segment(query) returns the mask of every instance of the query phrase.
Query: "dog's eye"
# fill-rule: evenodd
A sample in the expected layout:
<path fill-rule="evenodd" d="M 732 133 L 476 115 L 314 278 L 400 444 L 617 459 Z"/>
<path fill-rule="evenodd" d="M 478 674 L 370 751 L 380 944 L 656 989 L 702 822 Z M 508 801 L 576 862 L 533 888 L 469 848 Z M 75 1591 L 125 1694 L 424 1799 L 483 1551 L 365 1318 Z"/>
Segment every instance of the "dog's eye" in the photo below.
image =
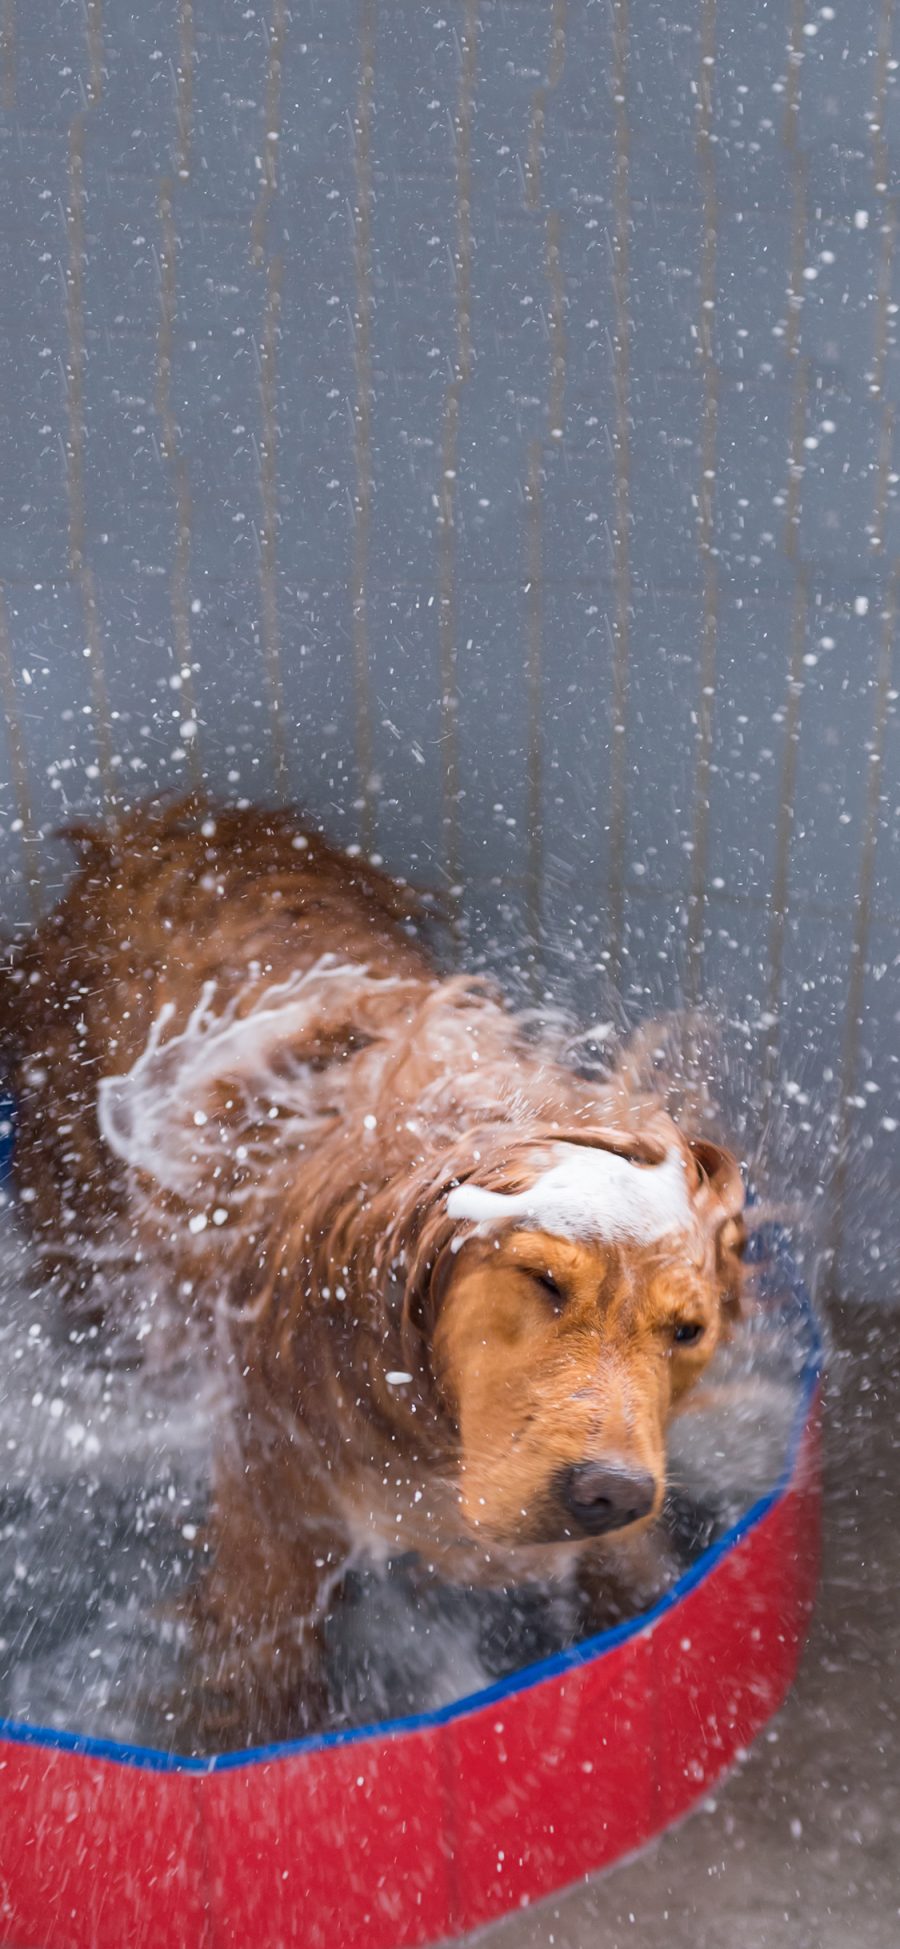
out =
<path fill-rule="evenodd" d="M 695 1322 L 681 1322 L 673 1329 L 673 1340 L 679 1344 L 692 1344 L 700 1338 L 704 1330 L 703 1324 Z"/>
<path fill-rule="evenodd" d="M 549 1272 L 534 1271 L 531 1275 L 535 1282 L 553 1302 L 556 1307 L 564 1303 L 564 1294 L 553 1277 Z"/>

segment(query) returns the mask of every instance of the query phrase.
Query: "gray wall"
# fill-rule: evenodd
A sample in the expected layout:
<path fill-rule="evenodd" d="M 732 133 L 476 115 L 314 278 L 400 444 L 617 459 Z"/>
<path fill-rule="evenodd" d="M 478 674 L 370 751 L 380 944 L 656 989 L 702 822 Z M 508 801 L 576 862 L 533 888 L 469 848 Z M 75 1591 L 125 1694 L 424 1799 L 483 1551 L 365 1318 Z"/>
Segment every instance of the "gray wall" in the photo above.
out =
<path fill-rule="evenodd" d="M 460 884 L 469 947 L 594 1014 L 608 1011 L 604 969 L 619 980 L 629 1011 L 713 994 L 733 1023 L 729 1077 L 748 1145 L 822 1209 L 844 1289 L 890 1295 L 898 1230 L 898 745 L 892 670 L 898 531 L 893 415 L 899 386 L 894 265 L 900 98 L 888 0 L 821 7 L 785 0 L 104 0 L 0 0 L 2 215 L 0 226 L 0 686 L 0 841 L 7 915 L 18 922 L 63 883 L 66 857 L 52 826 L 109 798 L 202 778 L 220 792 L 300 796 L 332 829 L 437 884 Z"/>

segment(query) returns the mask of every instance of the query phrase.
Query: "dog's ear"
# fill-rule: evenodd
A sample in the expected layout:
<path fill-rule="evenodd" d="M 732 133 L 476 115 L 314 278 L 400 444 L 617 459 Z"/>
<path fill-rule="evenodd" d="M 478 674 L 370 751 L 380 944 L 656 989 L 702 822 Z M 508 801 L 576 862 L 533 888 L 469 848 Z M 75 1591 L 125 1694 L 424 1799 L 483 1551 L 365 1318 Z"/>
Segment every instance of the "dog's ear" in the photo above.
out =
<path fill-rule="evenodd" d="M 410 1369 L 423 1377 L 432 1373 L 431 1351 L 438 1319 L 457 1257 L 448 1242 L 437 1249 L 434 1258 L 422 1253 L 417 1253 L 403 1292 L 401 1315 L 401 1342 L 404 1358 Z"/>
<path fill-rule="evenodd" d="M 388 1326 L 399 1332 L 403 1365 L 426 1383 L 430 1368 L 430 1345 L 442 1292 L 452 1267 L 452 1256 L 447 1248 L 457 1229 L 446 1212 L 446 1194 L 454 1180 L 452 1161 L 444 1160 L 438 1165 L 432 1160 L 392 1177 L 373 1197 L 367 1210 L 367 1227 L 373 1245 L 369 1276 L 372 1291 L 383 1295 Z"/>
<path fill-rule="evenodd" d="M 188 1201 L 206 1198 L 221 1181 L 222 1159 L 230 1140 L 255 1156 L 262 1171 L 272 1155 L 272 1107 L 279 1109 L 277 1147 L 286 1156 L 292 1144 L 316 1141 L 335 1118 L 352 1066 L 348 1060 L 378 1038 L 388 988 L 394 1005 L 397 985 L 365 976 L 352 966 L 324 957 L 316 964 L 264 989 L 248 988 L 217 1003 L 215 982 L 206 982 L 188 1018 L 180 1021 L 175 1001 L 168 999 L 158 1013 L 143 1049 L 125 1073 L 104 1075 L 97 1088 L 97 1115 L 103 1139 L 118 1158 L 165 1189 Z"/>
<path fill-rule="evenodd" d="M 694 1201 L 703 1222 L 714 1238 L 717 1270 L 721 1279 L 725 1309 L 734 1315 L 739 1314 L 744 1277 L 743 1255 L 747 1236 L 744 1220 L 745 1192 L 738 1162 L 729 1150 L 704 1139 L 690 1142 L 690 1149 L 697 1167 L 698 1181 L 694 1194 Z"/>

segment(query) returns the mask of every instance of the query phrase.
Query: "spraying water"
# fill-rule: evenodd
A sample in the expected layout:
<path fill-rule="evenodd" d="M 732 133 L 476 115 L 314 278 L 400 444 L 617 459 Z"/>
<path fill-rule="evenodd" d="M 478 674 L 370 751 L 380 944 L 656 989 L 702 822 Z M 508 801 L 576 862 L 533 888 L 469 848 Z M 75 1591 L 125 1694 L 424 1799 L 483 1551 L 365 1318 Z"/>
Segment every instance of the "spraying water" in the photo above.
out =
<path fill-rule="evenodd" d="M 189 1744 L 193 1654 L 180 1602 L 202 1565 L 216 1438 L 229 1407 L 220 1375 L 190 1347 L 148 1362 L 137 1338 L 72 1321 L 53 1286 L 39 1279 L 8 1199 L 0 1215 L 0 1439 L 8 1466 L 0 1513 L 0 1713 L 6 1717 L 169 1750 Z M 413 1557 L 403 1556 L 351 1569 L 325 1630 L 332 1725 L 365 1723 L 440 1706 L 577 1641 L 592 1628 L 575 1590 L 478 1591 L 440 1586 Z M 628 1595 L 631 1610 L 645 1608 L 779 1477 L 805 1349 L 794 1321 L 751 1295 L 744 1321 L 717 1357 L 689 1407 L 671 1426 L 666 1511 L 650 1577 Z"/>

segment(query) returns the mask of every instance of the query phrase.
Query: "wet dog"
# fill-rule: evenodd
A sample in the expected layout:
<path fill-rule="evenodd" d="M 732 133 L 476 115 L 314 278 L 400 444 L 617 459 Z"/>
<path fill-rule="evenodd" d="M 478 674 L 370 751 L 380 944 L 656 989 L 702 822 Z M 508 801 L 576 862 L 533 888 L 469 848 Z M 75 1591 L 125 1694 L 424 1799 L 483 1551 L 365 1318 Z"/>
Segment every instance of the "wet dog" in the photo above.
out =
<path fill-rule="evenodd" d="M 678 1127 L 661 1103 L 614 1074 L 597 1085 L 575 1072 L 560 1031 L 537 1033 L 482 979 L 440 975 L 418 936 L 418 902 L 406 886 L 331 846 L 289 812 L 218 810 L 190 802 L 136 812 L 113 832 L 76 834 L 84 858 L 69 893 L 15 955 L 4 984 L 2 1035 L 19 1117 L 16 1178 L 41 1259 L 83 1314 L 111 1304 L 151 1343 L 189 1326 L 215 1353 L 229 1382 L 207 1564 L 195 1610 L 210 1693 L 236 1706 L 246 1739 L 286 1736 L 322 1723 L 322 1630 L 350 1563 L 414 1553 L 427 1571 L 466 1584 L 581 1578 L 600 1592 L 661 1512 L 668 1418 L 707 1365 L 739 1297 L 743 1233 L 741 1176 L 730 1153 Z"/>

